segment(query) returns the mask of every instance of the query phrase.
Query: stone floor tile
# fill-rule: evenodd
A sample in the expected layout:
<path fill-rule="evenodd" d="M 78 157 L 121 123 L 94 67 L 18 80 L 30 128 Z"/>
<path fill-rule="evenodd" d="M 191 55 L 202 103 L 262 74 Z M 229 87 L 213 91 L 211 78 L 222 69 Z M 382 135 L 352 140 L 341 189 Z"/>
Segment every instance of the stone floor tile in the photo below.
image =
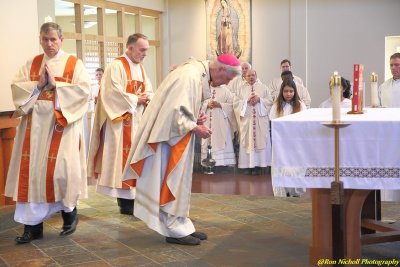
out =
<path fill-rule="evenodd" d="M 70 255 L 68 255 L 56 256 L 52 258 L 61 266 L 66 266 L 80 264 L 85 264 L 93 262 L 98 261 L 101 259 L 95 255 L 94 254 L 89 252 L 84 252 L 86 253 L 81 253 Z"/>

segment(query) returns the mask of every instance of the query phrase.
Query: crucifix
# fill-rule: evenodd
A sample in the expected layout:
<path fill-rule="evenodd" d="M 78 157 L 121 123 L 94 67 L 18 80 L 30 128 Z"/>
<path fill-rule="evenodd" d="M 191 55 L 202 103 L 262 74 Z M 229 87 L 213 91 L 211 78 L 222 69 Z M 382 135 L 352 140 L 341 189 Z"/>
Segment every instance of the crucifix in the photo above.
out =
<path fill-rule="evenodd" d="M 130 150 L 130 146 L 128 145 L 126 145 L 123 149 L 124 153 L 127 154 L 128 154 Z"/>
<path fill-rule="evenodd" d="M 30 79 L 33 81 L 37 80 L 36 79 L 36 77 L 39 77 L 38 73 L 37 75 L 36 72 L 34 72 L 30 75 Z"/>
<path fill-rule="evenodd" d="M 65 82 L 67 83 L 71 83 L 72 81 L 73 80 L 68 77 L 70 77 L 68 73 L 65 78 Z"/>
<path fill-rule="evenodd" d="M 50 161 L 51 164 L 53 160 L 56 160 L 56 158 L 52 152 L 48 157 L 48 158 Z"/>
<path fill-rule="evenodd" d="M 30 156 L 31 155 L 27 152 L 29 151 L 24 151 L 24 153 L 22 155 L 23 160 L 28 160 Z"/>

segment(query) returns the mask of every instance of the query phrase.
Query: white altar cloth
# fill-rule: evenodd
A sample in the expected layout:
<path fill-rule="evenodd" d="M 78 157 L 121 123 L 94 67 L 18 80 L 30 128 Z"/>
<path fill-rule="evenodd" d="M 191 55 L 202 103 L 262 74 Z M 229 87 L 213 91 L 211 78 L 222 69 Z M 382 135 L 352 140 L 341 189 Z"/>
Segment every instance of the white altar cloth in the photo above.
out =
<path fill-rule="evenodd" d="M 400 108 L 372 108 L 366 109 L 364 114 L 353 115 L 347 114 L 348 109 L 341 109 L 341 121 L 351 123 L 348 127 L 340 129 L 340 178 L 344 184 L 344 188 L 353 189 L 400 189 Z M 315 108 L 272 120 L 272 186 L 291 187 L 322 188 L 330 188 L 330 184 L 334 179 L 334 129 L 326 127 L 320 123 L 332 121 L 332 109 Z"/>

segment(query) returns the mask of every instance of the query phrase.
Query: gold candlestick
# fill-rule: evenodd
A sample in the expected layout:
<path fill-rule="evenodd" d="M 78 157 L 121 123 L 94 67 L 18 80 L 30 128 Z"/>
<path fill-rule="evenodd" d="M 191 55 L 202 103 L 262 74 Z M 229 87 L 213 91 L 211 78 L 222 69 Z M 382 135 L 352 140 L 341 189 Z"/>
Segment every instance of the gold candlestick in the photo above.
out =
<path fill-rule="evenodd" d="M 332 112 L 332 122 L 340 122 L 341 103 L 341 99 L 342 95 L 340 88 L 341 84 L 341 77 L 337 74 L 339 73 L 335 71 L 333 76 L 331 76 L 330 82 L 331 92 Z"/>
<path fill-rule="evenodd" d="M 378 99 L 378 75 L 376 75 L 373 71 L 370 78 L 371 84 L 371 106 L 372 108 L 376 108 L 379 106 Z"/>
<path fill-rule="evenodd" d="M 321 123 L 325 126 L 334 129 L 334 149 L 335 163 L 334 172 L 335 180 L 331 184 L 331 196 L 332 218 L 332 258 L 337 261 L 345 257 L 345 245 L 346 247 L 344 208 L 344 188 L 343 183 L 340 179 L 340 137 L 339 130 L 350 125 L 350 123 L 339 121 L 333 121 L 331 122 Z"/>
<path fill-rule="evenodd" d="M 371 82 L 377 82 L 378 80 L 378 76 L 379 75 L 375 74 L 375 72 L 372 72 L 370 79 L 371 79 Z"/>

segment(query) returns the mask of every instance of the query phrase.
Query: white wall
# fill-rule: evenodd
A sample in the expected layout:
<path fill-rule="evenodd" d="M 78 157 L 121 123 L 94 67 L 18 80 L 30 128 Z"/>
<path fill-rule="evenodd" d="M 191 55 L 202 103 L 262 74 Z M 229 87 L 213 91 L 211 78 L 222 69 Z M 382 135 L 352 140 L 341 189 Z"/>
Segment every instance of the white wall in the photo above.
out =
<path fill-rule="evenodd" d="M 385 35 L 400 36 L 400 0 L 256 0 L 252 0 L 252 63 L 262 81 L 266 83 L 274 77 L 279 76 L 280 72 L 279 64 L 282 59 L 287 58 L 291 59 L 294 73 L 302 78 L 307 85 L 312 98 L 312 107 L 317 107 L 329 94 L 328 81 L 334 70 L 352 81 L 352 70 L 353 64 L 358 63 L 365 64 L 365 78 L 368 82 L 372 70 L 378 74 L 382 83 L 384 75 L 385 57 Z M 206 57 L 206 34 L 205 2 L 200 0 L 166 0 L 167 6 L 164 21 L 168 22 L 169 37 L 168 42 L 164 33 L 164 45 L 169 47 L 164 59 L 166 65 L 179 62 L 191 55 L 201 59 Z M 369 91 L 367 91 L 367 106 L 369 103 Z"/>
<path fill-rule="evenodd" d="M 259 79 L 264 83 L 266 83 L 273 78 L 280 75 L 280 61 L 285 58 L 289 57 L 290 49 L 290 36 L 289 32 L 290 22 L 289 16 L 290 0 L 252 0 L 252 63 L 254 69 L 256 69 Z"/>
<path fill-rule="evenodd" d="M 383 82 L 385 64 L 390 64 L 385 59 L 385 35 L 400 35 L 400 0 L 332 0 L 328 1 L 308 0 L 308 70 L 309 77 L 308 86 L 311 90 L 313 101 L 313 106 L 315 106 L 328 96 L 328 78 L 337 69 L 341 75 L 352 81 L 353 77 L 353 64 L 358 63 L 365 65 L 364 78 L 366 82 L 366 102 L 369 106 L 369 82 L 370 76 L 373 71 L 377 73 L 380 79 L 379 83 Z"/>
<path fill-rule="evenodd" d="M 198 59 L 206 59 L 206 25 L 205 2 L 201 0 L 167 0 L 166 3 L 168 7 L 163 14 L 163 19 L 164 27 L 162 31 L 163 37 L 163 43 L 165 46 L 163 50 L 164 74 L 168 73 L 168 67 L 173 64 L 179 64 L 185 61 L 192 56 Z"/>
<path fill-rule="evenodd" d="M 36 1 L 14 0 L 12 2 L 6 1 L 0 1 L 0 10 L 2 10 L 2 14 L 0 17 L 0 34 L 1 38 L 0 45 L 0 50 L 2 54 L 2 58 L 0 61 L 0 68 L 1 72 L 0 81 L 0 111 L 5 111 L 14 110 L 14 106 L 12 100 L 10 85 L 13 78 L 20 66 L 29 58 L 39 53 L 39 44 L 37 3 Z"/>

